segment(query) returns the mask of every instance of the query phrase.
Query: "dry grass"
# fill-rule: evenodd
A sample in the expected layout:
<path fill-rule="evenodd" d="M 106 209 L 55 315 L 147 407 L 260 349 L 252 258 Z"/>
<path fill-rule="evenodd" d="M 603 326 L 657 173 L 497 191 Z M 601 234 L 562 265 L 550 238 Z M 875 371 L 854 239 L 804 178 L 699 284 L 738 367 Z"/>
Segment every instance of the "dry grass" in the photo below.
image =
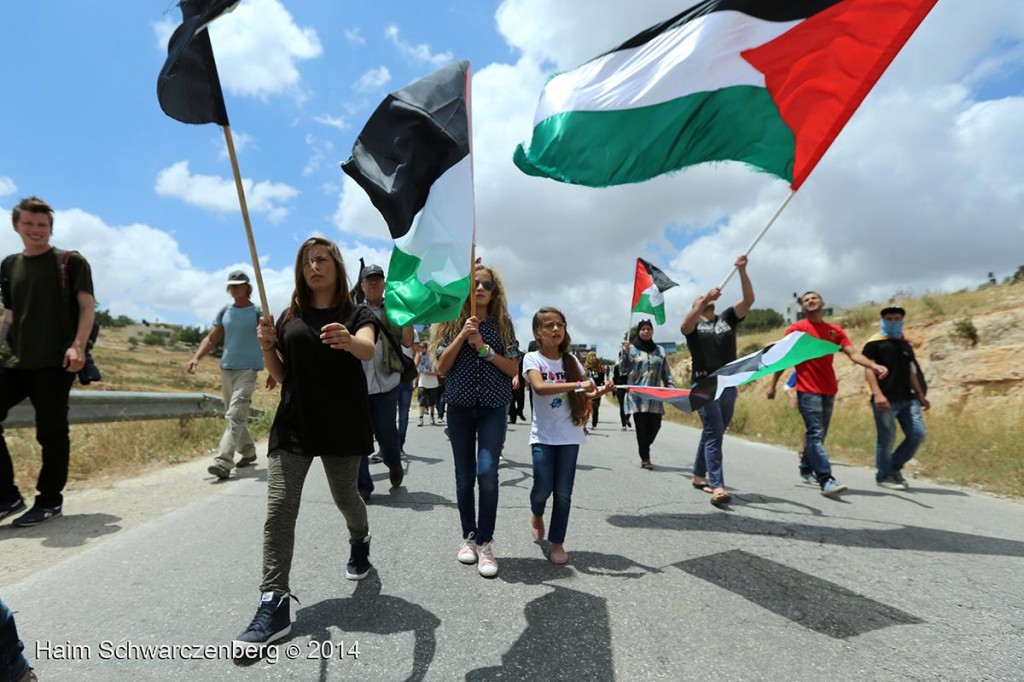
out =
<path fill-rule="evenodd" d="M 167 465 L 192 460 L 208 454 L 218 443 L 225 426 L 222 418 L 143 421 L 71 426 L 71 456 L 68 490 L 101 480 L 125 478 Z M 187 348 L 165 348 L 140 345 L 133 351 L 122 330 L 103 329 L 94 356 L 103 374 L 103 381 L 83 387 L 76 382 L 73 389 L 168 392 L 203 392 L 220 396 L 219 361 L 215 358 L 204 358 L 195 375 L 186 375 L 184 367 L 195 350 Z M 33 428 L 7 429 L 5 435 L 14 463 L 17 485 L 27 497 L 34 490 L 41 459 Z M 265 413 L 249 425 L 253 438 L 260 439 L 267 435 L 279 395 L 259 386 L 252 403 Z"/>

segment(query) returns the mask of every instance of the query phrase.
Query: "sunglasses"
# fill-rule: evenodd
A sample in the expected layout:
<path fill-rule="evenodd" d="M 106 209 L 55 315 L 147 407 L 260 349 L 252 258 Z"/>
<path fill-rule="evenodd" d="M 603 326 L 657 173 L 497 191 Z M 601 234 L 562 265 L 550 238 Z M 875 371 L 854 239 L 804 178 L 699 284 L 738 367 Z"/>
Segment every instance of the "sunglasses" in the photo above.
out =
<path fill-rule="evenodd" d="M 496 284 L 492 281 L 488 280 L 474 280 L 474 288 L 479 287 L 483 287 L 485 291 L 492 292 L 496 288 Z"/>

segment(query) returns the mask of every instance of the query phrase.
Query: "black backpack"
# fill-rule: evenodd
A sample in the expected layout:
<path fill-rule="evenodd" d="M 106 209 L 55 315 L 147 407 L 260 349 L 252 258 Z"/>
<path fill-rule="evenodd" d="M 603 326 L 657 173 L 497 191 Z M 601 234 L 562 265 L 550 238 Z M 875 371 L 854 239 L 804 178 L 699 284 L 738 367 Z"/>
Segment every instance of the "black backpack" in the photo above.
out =
<path fill-rule="evenodd" d="M 57 259 L 58 269 L 58 281 L 61 298 L 70 311 L 72 321 L 76 327 L 79 317 L 79 307 L 77 298 L 71 295 L 69 268 L 70 257 L 78 251 L 66 251 L 53 247 L 53 253 Z M 86 345 L 85 353 L 86 357 L 85 366 L 78 373 L 80 382 L 84 385 L 92 382 L 101 380 L 101 373 L 93 361 L 91 351 L 96 341 L 99 331 L 98 322 L 94 319 Z M 10 273 L 15 260 L 20 254 L 13 254 L 4 258 L 0 266 L 0 287 L 4 292 L 9 292 Z"/>

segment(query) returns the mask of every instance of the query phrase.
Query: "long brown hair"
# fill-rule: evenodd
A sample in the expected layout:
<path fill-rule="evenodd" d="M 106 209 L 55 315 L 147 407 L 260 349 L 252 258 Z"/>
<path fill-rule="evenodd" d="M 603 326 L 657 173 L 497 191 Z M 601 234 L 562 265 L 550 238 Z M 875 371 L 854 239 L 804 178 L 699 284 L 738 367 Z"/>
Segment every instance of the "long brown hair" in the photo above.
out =
<path fill-rule="evenodd" d="M 312 292 L 305 280 L 303 272 L 304 265 L 308 259 L 308 252 L 314 247 L 319 246 L 324 247 L 334 261 L 337 277 L 331 301 L 330 308 L 342 316 L 347 316 L 353 305 L 348 293 L 349 289 L 347 273 L 342 256 L 339 249 L 335 243 L 323 237 L 311 237 L 302 244 L 297 254 L 295 266 L 295 287 L 291 299 L 290 306 L 282 322 L 292 317 L 301 317 L 312 308 Z"/>
<path fill-rule="evenodd" d="M 564 314 L 560 310 L 553 307 L 542 307 L 533 315 L 532 328 L 534 336 L 540 346 L 539 332 L 543 323 L 542 316 L 549 314 L 559 315 L 564 325 L 564 336 L 558 347 L 558 351 L 561 356 L 566 382 L 577 382 L 588 378 L 583 373 L 575 356 L 568 352 L 571 342 Z M 588 414 L 589 400 L 583 393 L 569 392 L 568 395 L 573 425 L 582 426 L 586 424 Z"/>
<path fill-rule="evenodd" d="M 507 351 L 514 335 L 514 327 L 507 310 L 507 302 L 503 281 L 500 275 L 493 267 L 477 264 L 474 269 L 474 277 L 471 281 L 469 294 L 457 319 L 437 324 L 436 329 L 432 329 L 429 346 L 431 357 L 435 359 L 437 349 L 442 340 L 451 341 L 461 330 L 470 316 L 470 305 L 471 297 L 475 296 L 475 272 L 485 271 L 489 273 L 495 285 L 488 308 L 488 318 L 495 318 L 503 345 Z"/>

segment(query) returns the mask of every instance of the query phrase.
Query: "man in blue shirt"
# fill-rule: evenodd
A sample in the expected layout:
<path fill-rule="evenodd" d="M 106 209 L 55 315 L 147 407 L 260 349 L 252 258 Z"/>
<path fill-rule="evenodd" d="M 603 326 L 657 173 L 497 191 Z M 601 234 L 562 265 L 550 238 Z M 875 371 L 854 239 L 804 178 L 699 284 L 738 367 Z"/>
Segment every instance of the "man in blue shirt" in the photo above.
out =
<path fill-rule="evenodd" d="M 237 467 L 249 466 L 256 461 L 255 445 L 247 427 L 248 419 L 257 373 L 264 368 L 262 352 L 257 340 L 258 319 L 264 314 L 251 300 L 252 288 L 248 275 L 239 269 L 228 275 L 227 290 L 233 300 L 232 305 L 223 307 L 217 314 L 210 332 L 201 342 L 195 354 L 186 365 L 186 372 L 193 375 L 200 359 L 206 355 L 223 339 L 224 345 L 221 360 L 221 376 L 227 426 L 223 435 L 213 464 L 208 467 L 208 472 L 220 479 L 227 479 L 235 466 L 234 453 L 242 455 Z"/>

